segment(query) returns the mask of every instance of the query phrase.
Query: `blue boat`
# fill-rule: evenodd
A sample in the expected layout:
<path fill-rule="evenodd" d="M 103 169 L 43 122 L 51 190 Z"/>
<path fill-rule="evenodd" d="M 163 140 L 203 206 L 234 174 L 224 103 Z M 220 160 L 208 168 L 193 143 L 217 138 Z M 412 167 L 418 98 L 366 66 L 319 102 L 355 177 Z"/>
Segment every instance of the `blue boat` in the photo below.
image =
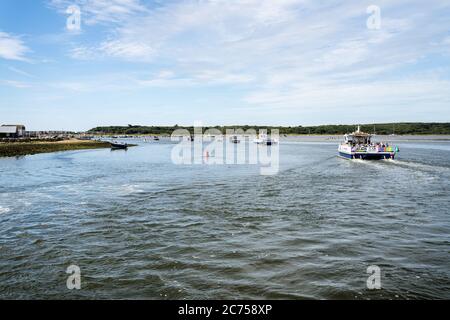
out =
<path fill-rule="evenodd" d="M 357 131 L 351 133 L 344 136 L 345 141 L 339 145 L 338 150 L 339 156 L 348 159 L 375 160 L 395 159 L 397 153 L 399 152 L 399 148 L 395 146 L 392 146 L 387 143 L 380 142 L 376 143 L 372 143 L 372 135 L 367 133 L 361 132 L 359 125 Z"/>

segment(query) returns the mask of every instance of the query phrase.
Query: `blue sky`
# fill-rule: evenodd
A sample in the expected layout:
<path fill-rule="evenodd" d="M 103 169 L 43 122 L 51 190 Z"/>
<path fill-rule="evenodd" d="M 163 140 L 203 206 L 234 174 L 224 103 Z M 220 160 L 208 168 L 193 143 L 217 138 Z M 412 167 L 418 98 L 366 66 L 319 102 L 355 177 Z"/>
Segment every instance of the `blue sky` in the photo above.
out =
<path fill-rule="evenodd" d="M 233 124 L 284 125 L 303 125 L 408 121 L 450 121 L 450 0 L 344 1 L 290 0 L 188 0 L 184 1 L 100 0 L 1 0 L 0 5 L 0 123 L 22 123 L 32 130 L 85 130 L 98 125 L 122 125 L 133 124 L 156 125 L 190 125 L 200 120 L 206 125 Z M 67 30 L 66 22 L 70 15 L 66 11 L 70 5 L 78 5 L 81 13 L 81 30 Z M 366 23 L 374 12 L 366 10 L 371 4 L 380 7 L 380 28 Z"/>

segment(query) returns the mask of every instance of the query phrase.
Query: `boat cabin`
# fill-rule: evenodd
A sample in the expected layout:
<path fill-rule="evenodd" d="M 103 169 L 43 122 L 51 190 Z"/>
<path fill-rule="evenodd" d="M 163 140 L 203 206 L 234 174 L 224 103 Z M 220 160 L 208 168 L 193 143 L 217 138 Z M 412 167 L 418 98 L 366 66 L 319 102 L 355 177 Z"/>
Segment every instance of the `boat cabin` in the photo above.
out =
<path fill-rule="evenodd" d="M 345 143 L 346 143 L 353 146 L 358 145 L 370 145 L 371 141 L 372 135 L 360 131 L 359 125 L 357 131 L 350 134 L 346 134 L 344 137 L 345 139 Z"/>

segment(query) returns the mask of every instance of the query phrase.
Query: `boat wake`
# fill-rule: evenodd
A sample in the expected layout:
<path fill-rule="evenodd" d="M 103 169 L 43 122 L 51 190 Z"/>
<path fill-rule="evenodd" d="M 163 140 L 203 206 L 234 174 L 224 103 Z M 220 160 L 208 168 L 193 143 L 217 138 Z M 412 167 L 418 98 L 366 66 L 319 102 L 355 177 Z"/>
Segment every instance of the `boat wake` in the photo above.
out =
<path fill-rule="evenodd" d="M 427 164 L 423 163 L 404 160 L 383 160 L 383 162 L 385 162 L 389 164 L 407 169 L 415 170 L 430 171 L 450 171 L 450 168 L 448 167 L 436 165 Z"/>
<path fill-rule="evenodd" d="M 122 195 L 127 195 L 136 193 L 140 193 L 144 192 L 140 185 L 134 184 L 123 184 L 119 189 L 119 193 Z"/>
<path fill-rule="evenodd" d="M 1 206 L 0 207 L 0 214 L 7 213 L 11 210 L 9 208 L 5 208 Z"/>
<path fill-rule="evenodd" d="M 385 170 L 388 168 L 396 168 L 405 170 L 418 172 L 439 173 L 450 173 L 450 167 L 441 166 L 428 164 L 423 163 L 397 159 L 395 160 L 389 159 L 385 159 L 376 161 L 357 159 L 353 159 L 349 162 L 363 166 L 367 166 L 376 169 L 381 169 Z"/>

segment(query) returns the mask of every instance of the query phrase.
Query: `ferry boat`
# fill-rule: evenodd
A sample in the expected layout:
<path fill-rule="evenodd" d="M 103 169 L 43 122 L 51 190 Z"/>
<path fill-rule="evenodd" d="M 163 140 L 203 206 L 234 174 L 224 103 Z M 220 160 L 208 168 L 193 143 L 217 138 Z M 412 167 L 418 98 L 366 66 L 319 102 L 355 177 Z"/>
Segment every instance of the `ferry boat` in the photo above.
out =
<path fill-rule="evenodd" d="M 376 160 L 389 159 L 394 159 L 396 155 L 399 151 L 399 148 L 395 146 L 391 146 L 387 143 L 377 142 L 379 143 L 372 143 L 372 134 L 365 133 L 360 131 L 360 127 L 359 125 L 357 131 L 349 134 L 345 134 L 344 137 L 345 141 L 338 147 L 339 156 L 344 158 L 351 159 Z"/>

